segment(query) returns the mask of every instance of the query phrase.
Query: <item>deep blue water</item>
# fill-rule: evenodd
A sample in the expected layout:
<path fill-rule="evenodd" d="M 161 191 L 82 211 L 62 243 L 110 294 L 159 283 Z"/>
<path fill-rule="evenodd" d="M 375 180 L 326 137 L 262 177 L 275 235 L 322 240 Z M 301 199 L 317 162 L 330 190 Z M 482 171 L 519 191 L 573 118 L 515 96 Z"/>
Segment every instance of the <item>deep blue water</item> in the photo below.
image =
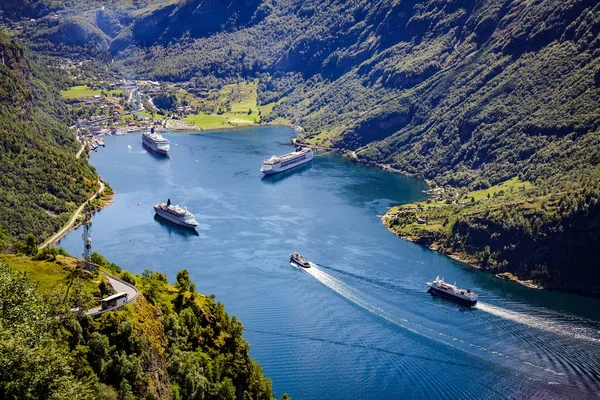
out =
<path fill-rule="evenodd" d="M 498 279 L 392 235 L 381 225 L 378 215 L 394 204 L 424 199 L 422 181 L 350 163 L 335 154 L 319 153 L 311 164 L 262 180 L 259 165 L 264 158 L 290 151 L 288 143 L 294 132 L 288 128 L 271 127 L 203 134 L 165 134 L 171 140 L 171 156 L 167 160 L 143 151 L 139 134 L 105 138 L 106 147 L 93 154 L 90 161 L 116 192 L 114 204 L 95 214 L 92 227 L 93 248 L 112 261 L 138 274 L 147 269 L 165 272 L 172 281 L 179 270 L 187 267 L 200 292 L 211 293 L 244 323 L 252 354 L 263 366 L 278 395 L 287 392 L 295 399 L 498 398 L 590 398 L 600 395 L 600 301 L 571 295 L 527 289 Z M 472 310 L 426 294 L 426 282 L 438 275 L 480 294 L 480 304 Z M 196 236 L 155 219 L 152 205 L 169 199 L 190 209 L 201 223 Z M 320 267 L 303 272 L 290 267 L 287 260 L 295 249 Z M 81 231 L 75 231 L 60 243 L 73 255 L 81 254 Z"/>

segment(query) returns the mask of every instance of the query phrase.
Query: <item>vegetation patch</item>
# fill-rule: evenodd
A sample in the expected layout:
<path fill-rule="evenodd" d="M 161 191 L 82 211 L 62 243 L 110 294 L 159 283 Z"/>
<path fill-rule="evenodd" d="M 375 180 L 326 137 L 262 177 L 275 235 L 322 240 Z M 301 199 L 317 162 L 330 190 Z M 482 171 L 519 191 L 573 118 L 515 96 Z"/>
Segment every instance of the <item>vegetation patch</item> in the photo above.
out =
<path fill-rule="evenodd" d="M 95 96 L 114 95 L 118 95 L 123 93 L 123 90 L 119 89 L 109 90 L 105 91 L 99 89 L 95 90 L 85 85 L 78 86 L 74 86 L 68 89 L 61 92 L 61 96 L 65 99 L 83 99 Z"/>
<path fill-rule="evenodd" d="M 204 296 L 198 293 L 186 270 L 178 272 L 175 284 L 170 285 L 165 275 L 148 270 L 133 279 L 142 292 L 135 302 L 120 309 L 107 312 L 96 318 L 87 317 L 83 311 L 94 306 L 91 296 L 76 283 L 66 298 L 64 288 L 56 285 L 63 279 L 62 263 L 73 264 L 77 261 L 61 255 L 53 262 L 26 260 L 24 256 L 1 256 L 0 266 L 0 358 L 3 367 L 0 376 L 0 398 L 36 399 L 40 398 L 115 399 L 145 398 L 150 399 L 190 399 L 194 398 L 275 400 L 270 380 L 266 379 L 259 364 L 250 358 L 248 342 L 242 338 L 243 327 L 240 321 L 226 313 L 222 304 L 214 300 L 214 295 Z M 94 254 L 95 260 L 113 267 L 102 256 Z M 35 276 L 38 281 L 34 284 L 29 273 L 35 269 L 41 269 Z M 290 399 L 286 394 L 281 399 Z"/>

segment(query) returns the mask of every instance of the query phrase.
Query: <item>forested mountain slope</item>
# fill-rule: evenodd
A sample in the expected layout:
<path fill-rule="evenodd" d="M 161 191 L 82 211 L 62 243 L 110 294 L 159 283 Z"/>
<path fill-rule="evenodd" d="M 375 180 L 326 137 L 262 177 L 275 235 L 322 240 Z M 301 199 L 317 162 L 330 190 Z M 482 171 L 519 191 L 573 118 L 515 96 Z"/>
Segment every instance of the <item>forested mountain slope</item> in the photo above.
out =
<path fill-rule="evenodd" d="M 390 164 L 398 169 L 445 184 L 483 186 L 493 184 L 521 173 L 524 178 L 535 180 L 571 170 L 571 160 L 577 160 L 578 170 L 599 163 L 600 80 L 599 61 L 600 5 L 594 0 L 484 1 L 462 0 L 426 1 L 315 1 L 284 1 L 261 3 L 252 17 L 237 30 L 199 33 L 171 46 L 158 39 L 149 44 L 148 40 L 174 30 L 179 19 L 165 11 L 139 15 L 132 27 L 145 26 L 146 33 L 130 41 L 135 46 L 116 56 L 123 58 L 122 65 L 142 76 L 168 80 L 198 79 L 200 85 L 211 76 L 222 79 L 261 76 L 263 103 L 286 96 L 270 118 L 286 117 L 302 125 L 313 142 L 355 152 L 361 160 Z M 566 158 L 563 149 L 570 148 Z M 247 7 L 238 12 L 251 12 Z"/>
<path fill-rule="evenodd" d="M 487 268 L 516 271 L 526 278 L 534 278 L 557 287 L 584 289 L 588 281 L 570 279 L 563 260 L 577 260 L 580 277 L 595 269 L 596 260 L 585 250 L 596 244 L 595 227 L 600 225 L 596 194 L 600 186 L 600 4 L 595 0 L 286 0 L 243 1 L 177 0 L 166 2 L 108 2 L 105 10 L 88 11 L 86 21 L 104 33 L 97 47 L 73 45 L 88 54 L 111 53 L 114 68 L 123 75 L 165 81 L 190 82 L 199 92 L 241 80 L 258 79 L 260 103 L 274 106 L 266 121 L 285 121 L 303 126 L 302 140 L 311 144 L 334 149 L 359 162 L 382 164 L 427 180 L 435 187 L 443 187 L 444 199 L 457 207 L 465 199 L 448 197 L 458 189 L 461 193 L 494 186 L 516 177 L 533 185 L 525 194 L 504 193 L 501 211 L 485 212 L 486 203 L 469 204 L 472 213 L 457 212 L 434 237 L 421 233 L 449 252 L 461 250 L 475 257 L 485 254 Z M 544 249 L 562 242 L 569 231 L 569 241 L 560 263 L 546 251 L 528 252 L 531 247 Z M 46 50 L 60 45 L 60 38 L 51 37 Z M 27 28 L 23 37 L 34 37 Z M 73 9 L 71 18 L 81 16 Z"/>
<path fill-rule="evenodd" d="M 79 147 L 74 135 L 67 129 L 68 112 L 57 91 L 61 78 L 44 67 L 28 60 L 21 47 L 5 35 L 0 34 L 0 224 L 13 239 L 23 239 L 27 233 L 33 233 L 39 238 L 47 237 L 65 224 L 72 212 L 98 188 L 96 173 L 85 159 L 75 160 L 75 154 Z"/>
<path fill-rule="evenodd" d="M 261 103 L 278 102 L 268 119 L 284 118 L 304 127 L 303 141 L 340 151 L 361 162 L 387 164 L 399 171 L 429 179 L 432 185 L 472 190 L 489 187 L 516 177 L 534 185 L 524 192 L 498 193 L 499 201 L 467 203 L 469 198 L 448 196 L 453 190 L 444 189 L 450 210 L 417 209 L 416 214 L 435 222 L 441 213 L 440 225 L 430 230 L 414 227 L 415 221 L 401 213 L 385 221 L 402 235 L 408 231 L 420 241 L 450 253 L 460 253 L 492 272 L 512 271 L 550 287 L 598 293 L 600 288 L 592 282 L 599 276 L 593 249 L 598 245 L 600 169 L 600 3 L 591 0 L 485 1 L 454 0 L 436 1 L 296 1 L 263 2 L 246 25 L 235 31 L 226 30 L 195 39 L 191 37 L 170 45 L 132 41 L 128 49 L 116 55 L 124 71 L 165 80 L 192 80 L 200 87 L 240 78 L 259 77 Z"/>

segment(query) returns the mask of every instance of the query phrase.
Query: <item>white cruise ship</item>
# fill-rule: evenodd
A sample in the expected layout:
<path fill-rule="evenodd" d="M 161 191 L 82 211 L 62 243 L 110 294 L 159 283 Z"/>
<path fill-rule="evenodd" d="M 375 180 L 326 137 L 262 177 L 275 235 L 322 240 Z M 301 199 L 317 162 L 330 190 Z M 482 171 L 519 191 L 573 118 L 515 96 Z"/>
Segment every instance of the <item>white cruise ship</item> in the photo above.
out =
<path fill-rule="evenodd" d="M 155 133 L 154 128 L 151 128 L 151 132 L 144 132 L 142 135 L 142 143 L 153 151 L 159 154 L 167 155 L 169 150 L 170 150 L 169 141 L 165 138 L 159 133 Z"/>
<path fill-rule="evenodd" d="M 295 151 L 281 156 L 273 156 L 266 160 L 264 160 L 261 168 L 261 172 L 266 175 L 272 175 L 290 169 L 308 162 L 313 159 L 313 154 L 312 149 L 308 148 L 297 147 Z"/>
<path fill-rule="evenodd" d="M 199 224 L 195 219 L 194 215 L 185 208 L 181 208 L 180 206 L 176 205 L 172 205 L 169 198 L 168 203 L 161 203 L 154 206 L 155 213 L 164 219 L 176 224 L 189 228 L 195 229 Z"/>

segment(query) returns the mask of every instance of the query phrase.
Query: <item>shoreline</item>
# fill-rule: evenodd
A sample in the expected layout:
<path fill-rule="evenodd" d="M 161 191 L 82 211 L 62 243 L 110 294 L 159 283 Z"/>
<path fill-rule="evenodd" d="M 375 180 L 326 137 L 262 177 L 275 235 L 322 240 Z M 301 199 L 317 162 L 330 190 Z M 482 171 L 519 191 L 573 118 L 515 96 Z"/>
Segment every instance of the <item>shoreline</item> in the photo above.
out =
<path fill-rule="evenodd" d="M 270 126 L 276 126 L 287 127 L 292 129 L 298 133 L 303 132 L 303 128 L 297 125 L 290 124 L 274 123 L 265 123 L 242 125 L 234 125 L 236 126 L 229 125 L 220 127 L 204 128 L 198 126 L 193 124 L 182 122 L 182 124 L 186 124 L 186 126 L 176 127 L 163 127 L 164 130 L 167 130 L 180 133 L 183 132 L 194 131 L 191 134 L 199 132 L 213 132 L 227 130 L 237 130 L 253 128 L 258 128 Z"/>
<path fill-rule="evenodd" d="M 497 279 L 514 283 L 527 288 L 537 290 L 555 290 L 562 291 L 558 289 L 553 289 L 535 284 L 530 281 L 508 279 L 492 272 L 490 272 L 478 265 L 478 264 L 456 254 L 445 251 L 435 244 L 428 245 L 418 242 L 420 240 L 409 237 L 400 235 L 394 231 L 385 222 L 385 214 L 379 217 L 382 224 L 387 230 L 399 238 L 407 241 L 427 248 L 432 251 L 434 251 L 460 263 L 492 275 Z"/>
<path fill-rule="evenodd" d="M 68 234 L 82 226 L 86 222 L 77 222 L 85 206 L 103 192 L 106 186 L 104 182 L 100 179 L 100 188 L 77 209 L 65 226 L 62 227 L 59 231 L 42 243 L 39 247 L 41 249 L 53 246 Z M 93 214 L 107 206 L 112 204 L 112 199 L 115 195 L 114 190 L 109 199 L 98 207 L 90 212 L 89 215 Z"/>

